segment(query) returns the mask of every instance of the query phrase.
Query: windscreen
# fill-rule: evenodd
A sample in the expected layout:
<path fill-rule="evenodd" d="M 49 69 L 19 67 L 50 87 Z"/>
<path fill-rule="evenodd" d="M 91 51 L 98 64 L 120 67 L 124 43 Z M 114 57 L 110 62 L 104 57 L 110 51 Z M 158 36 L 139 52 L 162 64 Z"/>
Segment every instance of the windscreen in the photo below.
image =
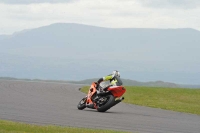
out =
<path fill-rule="evenodd" d="M 103 88 L 105 88 L 110 85 L 110 82 L 108 81 L 104 81 L 100 83 L 100 86 Z"/>

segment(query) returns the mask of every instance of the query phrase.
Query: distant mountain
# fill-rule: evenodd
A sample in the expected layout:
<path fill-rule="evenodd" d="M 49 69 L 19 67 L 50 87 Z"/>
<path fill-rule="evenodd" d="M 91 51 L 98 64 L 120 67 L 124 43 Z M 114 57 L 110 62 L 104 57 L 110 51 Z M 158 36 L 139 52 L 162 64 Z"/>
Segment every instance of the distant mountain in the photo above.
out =
<path fill-rule="evenodd" d="M 101 77 L 112 72 L 113 70 L 117 69 L 120 71 L 123 78 L 132 79 L 143 82 L 154 81 L 160 81 L 188 84 L 200 84 L 200 55 L 199 51 L 200 47 L 200 32 L 196 30 L 187 28 L 185 29 L 151 29 L 129 28 L 106 28 L 76 24 L 72 24 L 58 23 L 47 26 L 22 31 L 9 36 L 0 36 L 0 76 L 16 77 L 21 78 L 35 78 L 63 80 L 80 80 L 95 77 Z"/>
<path fill-rule="evenodd" d="M 136 81 L 134 80 L 126 79 L 122 79 L 124 85 L 127 86 L 140 86 L 155 87 L 160 87 L 175 88 L 200 88 L 200 85 L 190 85 L 178 84 L 169 82 L 159 81 L 143 82 Z M 71 83 L 83 84 L 87 84 L 89 85 L 93 82 L 98 80 L 98 78 L 93 78 L 95 79 L 89 79 L 78 81 L 68 81 Z"/>
<path fill-rule="evenodd" d="M 1 40 L 5 39 L 9 37 L 9 35 L 0 35 L 0 40 Z"/>
<path fill-rule="evenodd" d="M 181 86 L 177 84 L 173 83 L 165 82 L 161 81 L 149 82 L 140 82 L 133 80 L 126 79 L 122 79 L 123 85 L 128 86 L 141 86 L 156 87 L 165 87 L 176 88 L 180 88 Z M 88 79 L 80 81 L 74 82 L 72 83 L 87 84 L 91 84 L 93 82 L 98 80 L 97 78 L 95 79 Z M 190 87 L 189 85 L 188 87 Z"/>
<path fill-rule="evenodd" d="M 154 87 L 158 87 L 175 88 L 196 88 L 200 89 L 200 85 L 184 85 L 178 84 L 167 82 L 160 81 L 148 82 L 139 82 L 134 80 L 126 79 L 122 79 L 124 87 L 125 86 L 141 86 Z M 96 82 L 98 79 L 99 78 L 87 79 L 79 81 L 74 81 L 58 80 L 50 80 L 34 79 L 21 79 L 9 77 L 0 77 L 0 80 L 13 80 L 24 81 L 28 81 L 35 82 L 33 81 L 42 82 L 53 82 L 64 83 L 68 83 L 81 84 L 91 86 L 89 85 L 93 82 Z"/>

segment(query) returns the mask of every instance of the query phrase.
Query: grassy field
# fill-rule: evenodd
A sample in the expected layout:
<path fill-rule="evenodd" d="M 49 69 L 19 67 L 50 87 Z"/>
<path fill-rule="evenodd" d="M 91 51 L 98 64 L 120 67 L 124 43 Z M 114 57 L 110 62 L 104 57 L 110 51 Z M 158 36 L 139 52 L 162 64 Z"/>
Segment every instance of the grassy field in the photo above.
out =
<path fill-rule="evenodd" d="M 126 133 L 124 132 L 115 131 L 107 130 L 91 129 L 81 128 L 64 127 L 56 126 L 42 126 L 26 124 L 22 123 L 6 121 L 2 120 L 0 120 L 0 133 Z"/>
<path fill-rule="evenodd" d="M 123 102 L 128 103 L 139 105 L 152 107 L 157 108 L 161 108 L 163 109 L 176 111 L 189 113 L 196 114 L 200 115 L 200 89 L 189 89 L 175 88 L 171 88 L 151 87 L 132 87 L 128 86 L 126 87 L 125 87 L 127 91 L 126 92 L 124 95 L 125 99 Z M 85 86 L 80 90 L 86 93 L 88 92 L 88 86 Z"/>

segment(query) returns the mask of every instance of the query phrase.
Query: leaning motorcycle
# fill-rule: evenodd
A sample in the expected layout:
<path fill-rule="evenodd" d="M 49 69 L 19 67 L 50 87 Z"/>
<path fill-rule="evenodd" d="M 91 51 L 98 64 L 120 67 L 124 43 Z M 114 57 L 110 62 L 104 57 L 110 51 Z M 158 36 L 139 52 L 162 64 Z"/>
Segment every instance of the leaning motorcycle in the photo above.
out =
<path fill-rule="evenodd" d="M 104 112 L 111 108 L 112 107 L 119 103 L 123 100 L 124 100 L 124 97 L 121 96 L 126 92 L 126 89 L 122 86 L 118 86 L 104 85 L 100 85 L 101 88 L 97 90 L 96 87 L 97 87 L 97 83 L 95 82 L 93 82 L 90 87 L 88 93 L 86 97 L 85 97 L 78 103 L 77 108 L 80 110 L 82 110 L 86 108 L 86 107 L 88 108 L 95 109 L 100 112 Z M 103 93 L 98 93 L 100 89 L 102 89 L 104 90 Z"/>

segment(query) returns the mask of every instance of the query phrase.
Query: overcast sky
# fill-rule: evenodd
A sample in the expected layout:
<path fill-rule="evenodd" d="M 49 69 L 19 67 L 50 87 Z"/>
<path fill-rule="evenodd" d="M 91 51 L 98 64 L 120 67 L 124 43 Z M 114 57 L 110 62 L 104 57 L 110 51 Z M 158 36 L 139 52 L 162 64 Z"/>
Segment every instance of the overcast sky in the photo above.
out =
<path fill-rule="evenodd" d="M 0 34 L 9 34 L 26 29 L 29 29 L 47 25 L 54 23 L 77 23 L 98 26 L 104 27 L 119 28 L 129 28 L 127 27 L 137 28 L 192 28 L 200 30 L 200 0 L 0 0 Z"/>

